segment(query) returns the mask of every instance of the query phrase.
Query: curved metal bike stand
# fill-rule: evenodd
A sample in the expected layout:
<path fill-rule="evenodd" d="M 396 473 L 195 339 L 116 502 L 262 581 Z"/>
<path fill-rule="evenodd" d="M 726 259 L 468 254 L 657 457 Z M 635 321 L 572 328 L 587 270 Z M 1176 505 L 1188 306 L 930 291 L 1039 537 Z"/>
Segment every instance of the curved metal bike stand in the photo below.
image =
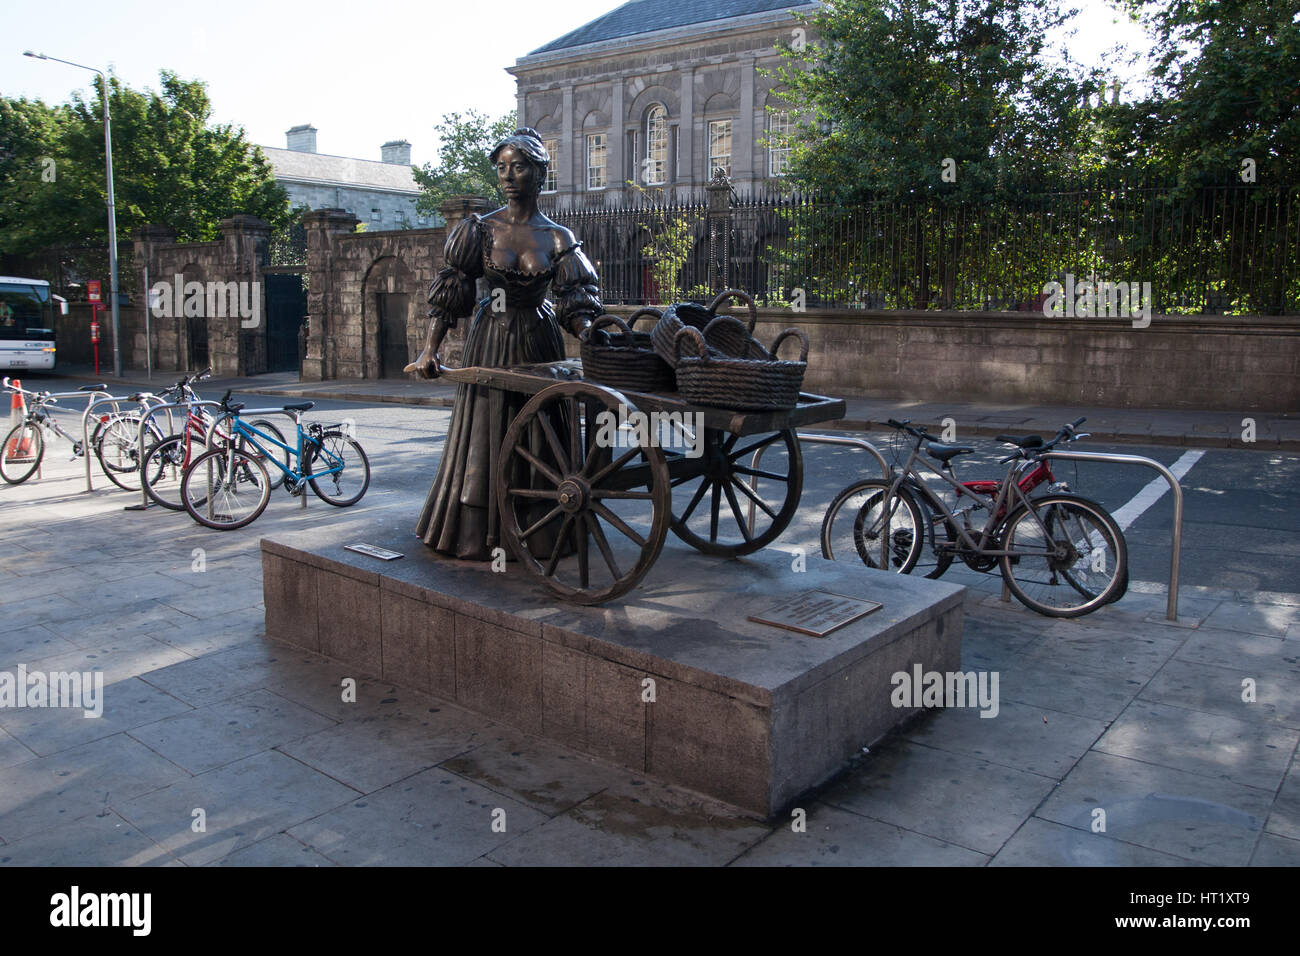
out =
<path fill-rule="evenodd" d="M 850 437 L 819 434 L 800 434 L 795 431 L 800 442 L 857 447 L 866 451 L 876 459 L 880 466 L 883 477 L 887 479 L 893 476 L 887 461 L 878 449 L 870 442 L 864 439 Z M 756 507 L 752 497 L 748 504 L 748 522 L 751 535 L 755 529 Z M 751 469 L 757 471 L 764 453 L 769 446 L 764 445 L 757 450 L 751 460 Z M 757 475 L 751 475 L 749 479 L 751 491 L 756 491 Z"/>
<path fill-rule="evenodd" d="M 102 394 L 106 397 L 90 402 L 82 414 L 82 423 L 83 437 L 82 448 L 86 462 L 85 466 L 86 474 L 86 492 L 94 491 L 91 473 L 88 422 L 93 411 L 103 405 L 129 403 L 129 397 L 114 397 L 106 393 L 92 392 L 91 395 Z M 87 393 L 67 393 L 78 395 Z M 147 403 L 150 399 L 145 399 L 143 403 Z"/>
<path fill-rule="evenodd" d="M 1141 456 L 1079 451 L 1050 451 L 1036 457 L 1043 459 L 1105 462 L 1107 463 L 1140 465 L 1154 469 L 1164 477 L 1172 490 L 1174 506 L 1169 586 L 1166 620 L 1177 621 L 1178 586 L 1180 566 L 1183 506 L 1183 493 L 1178 480 L 1167 467 L 1152 459 Z"/>
<path fill-rule="evenodd" d="M 144 453 L 144 438 L 148 423 L 154 416 L 163 411 L 167 411 L 168 421 L 168 435 L 172 434 L 173 423 L 172 410 L 178 408 L 188 408 L 196 406 L 209 406 L 220 407 L 220 403 L 212 400 L 193 402 L 169 402 L 160 404 L 148 410 L 141 418 L 137 438 L 137 445 L 141 450 L 140 454 L 141 462 L 141 503 L 137 505 L 124 506 L 124 510 L 133 511 L 147 510 L 150 506 L 150 502 L 144 481 L 144 472 L 146 461 Z"/>

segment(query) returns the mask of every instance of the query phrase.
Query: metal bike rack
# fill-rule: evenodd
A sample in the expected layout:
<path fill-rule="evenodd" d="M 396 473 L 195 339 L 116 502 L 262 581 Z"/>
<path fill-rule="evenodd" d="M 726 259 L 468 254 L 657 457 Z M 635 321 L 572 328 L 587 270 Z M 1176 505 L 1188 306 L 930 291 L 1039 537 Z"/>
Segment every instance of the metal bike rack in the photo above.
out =
<path fill-rule="evenodd" d="M 116 406 L 130 401 L 129 397 L 116 397 L 100 392 L 93 392 L 88 394 L 104 394 L 104 398 L 91 402 L 82 414 L 82 422 L 83 438 L 82 447 L 84 456 L 86 460 L 85 468 L 86 472 L 86 492 L 94 491 L 91 472 L 88 422 L 93 412 L 101 406 L 112 404 Z M 87 393 L 69 393 L 73 394 L 85 394 Z"/>
<path fill-rule="evenodd" d="M 220 402 L 209 400 L 192 402 L 167 402 L 148 409 L 142 417 L 138 429 L 137 441 L 140 452 L 141 504 L 125 506 L 123 510 L 138 511 L 148 510 L 150 503 L 144 480 L 146 457 L 144 453 L 144 438 L 148 423 L 160 412 L 166 411 L 168 418 L 168 435 L 172 434 L 174 425 L 173 410 L 179 408 L 189 408 L 197 406 L 209 406 L 220 407 Z"/>
<path fill-rule="evenodd" d="M 1167 620 L 1177 621 L 1178 590 L 1182 533 L 1183 491 L 1178 480 L 1167 467 L 1152 459 L 1141 456 L 1079 451 L 1053 451 L 1036 456 L 1041 459 L 1084 461 L 1140 465 L 1154 469 L 1162 475 L 1169 485 L 1173 494 L 1174 508 L 1169 586 L 1166 616 Z"/>
<path fill-rule="evenodd" d="M 864 439 L 820 434 L 799 434 L 796 430 L 796 436 L 801 443 L 806 442 L 818 444 L 839 445 L 861 448 L 873 456 L 879 464 L 884 478 L 892 478 L 892 472 L 887 461 L 878 449 L 870 442 Z M 749 531 L 752 535 L 755 528 L 756 510 L 754 499 L 750 498 L 748 505 L 748 519 Z M 751 461 L 751 469 L 757 471 L 764 453 L 770 445 L 764 445 L 756 450 Z M 756 490 L 757 476 L 752 474 L 749 478 L 751 492 Z"/>
<path fill-rule="evenodd" d="M 85 392 L 81 391 L 73 392 L 51 393 L 46 397 L 56 400 L 62 398 L 91 398 L 97 395 L 107 398 L 111 398 L 110 392 L 102 391 Z M 88 402 L 86 409 L 82 411 L 81 415 L 83 434 L 82 448 L 84 453 L 88 454 L 87 423 L 90 409 L 95 402 Z M 9 384 L 11 378 L 5 377 L 5 387 L 13 388 Z M 38 478 L 41 474 L 41 465 L 38 464 L 37 470 Z"/>

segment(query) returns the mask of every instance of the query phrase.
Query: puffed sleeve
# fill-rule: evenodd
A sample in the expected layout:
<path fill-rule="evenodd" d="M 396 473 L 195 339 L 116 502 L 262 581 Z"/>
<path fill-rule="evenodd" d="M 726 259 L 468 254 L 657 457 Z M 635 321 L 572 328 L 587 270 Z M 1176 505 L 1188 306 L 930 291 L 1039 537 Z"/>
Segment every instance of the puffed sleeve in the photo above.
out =
<path fill-rule="evenodd" d="M 475 280 L 483 274 L 483 245 L 485 230 L 478 215 L 471 215 L 460 222 L 451 232 L 444 247 L 444 265 L 431 284 L 428 296 L 430 318 L 441 318 L 446 328 L 454 328 L 459 318 L 470 315 L 475 303 Z"/>
<path fill-rule="evenodd" d="M 579 241 L 560 254 L 553 286 L 556 303 L 556 321 L 576 335 L 581 329 L 581 318 L 593 319 L 604 311 L 599 295 L 598 277 L 592 264 L 581 250 Z"/>

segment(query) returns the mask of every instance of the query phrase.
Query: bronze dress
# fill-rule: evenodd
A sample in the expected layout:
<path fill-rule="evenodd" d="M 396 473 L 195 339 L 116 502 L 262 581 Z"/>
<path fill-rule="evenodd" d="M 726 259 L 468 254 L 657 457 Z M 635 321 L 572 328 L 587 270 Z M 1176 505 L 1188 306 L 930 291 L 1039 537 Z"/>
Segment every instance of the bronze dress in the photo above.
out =
<path fill-rule="evenodd" d="M 550 265 L 540 273 L 502 268 L 492 261 L 492 228 L 475 214 L 457 225 L 447 240 L 444 253 L 445 265 L 429 288 L 430 315 L 442 315 L 448 327 L 474 309 L 463 352 L 462 366 L 505 367 L 562 360 L 565 356 L 561 327 L 576 335 L 582 317 L 592 318 L 602 311 L 594 269 L 577 242 L 559 251 L 548 250 Z M 494 495 L 498 453 L 508 426 L 529 396 L 460 383 L 437 474 L 415 529 L 426 544 L 440 553 L 464 559 L 489 560 L 500 543 L 499 519 Z M 493 312 L 491 295 L 474 305 L 476 279 L 483 275 L 493 289 L 504 289 L 504 311 Z M 553 291 L 555 306 L 545 298 L 549 287 Z M 531 476 L 519 476 L 515 481 L 532 484 Z"/>

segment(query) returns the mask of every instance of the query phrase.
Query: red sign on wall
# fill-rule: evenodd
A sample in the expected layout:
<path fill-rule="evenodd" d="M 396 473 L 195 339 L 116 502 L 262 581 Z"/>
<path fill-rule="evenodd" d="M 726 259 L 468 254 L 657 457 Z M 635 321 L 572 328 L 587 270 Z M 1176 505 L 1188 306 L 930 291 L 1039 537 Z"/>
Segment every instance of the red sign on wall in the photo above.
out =
<path fill-rule="evenodd" d="M 98 280 L 89 280 L 87 283 L 87 293 L 88 301 L 94 303 L 98 303 L 102 301 L 101 296 L 101 282 Z"/>

